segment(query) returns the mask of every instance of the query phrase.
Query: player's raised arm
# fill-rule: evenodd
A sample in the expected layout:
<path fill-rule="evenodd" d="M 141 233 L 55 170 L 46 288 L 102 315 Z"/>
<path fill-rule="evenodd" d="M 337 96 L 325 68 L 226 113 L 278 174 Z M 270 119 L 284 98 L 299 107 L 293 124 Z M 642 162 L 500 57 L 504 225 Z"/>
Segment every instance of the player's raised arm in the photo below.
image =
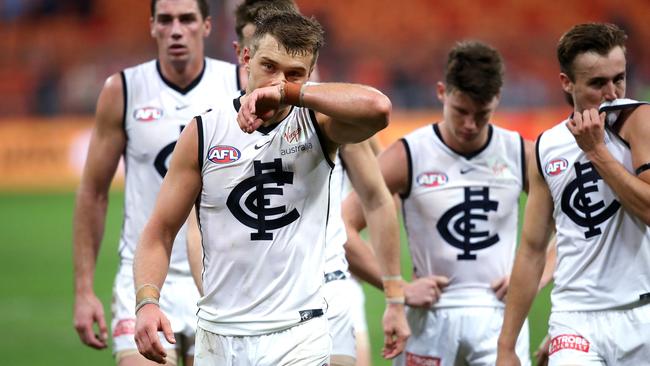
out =
<path fill-rule="evenodd" d="M 316 117 L 326 137 L 331 143 L 329 147 L 330 152 L 335 150 L 339 145 L 350 143 L 357 143 L 370 137 L 388 125 L 392 106 L 389 98 L 376 89 L 365 85 L 344 83 L 332 83 L 308 84 L 292 82 L 287 82 L 283 80 L 274 85 L 256 89 L 242 99 L 242 107 L 238 118 L 241 128 L 249 133 L 255 130 L 266 121 L 274 117 L 280 108 L 285 105 L 293 105 L 307 108 L 316 112 Z"/>
<path fill-rule="evenodd" d="M 547 247 L 553 227 L 552 213 L 553 203 L 549 190 L 543 178 L 538 171 L 537 163 L 528 164 L 529 189 L 530 190 L 526 206 L 521 242 L 517 252 L 510 280 L 503 325 L 498 343 L 498 352 L 497 365 L 503 366 L 510 365 L 518 365 L 519 361 L 515 349 L 516 344 L 519 333 L 538 289 L 538 285 L 545 266 Z"/>
<path fill-rule="evenodd" d="M 639 172 L 635 175 L 627 171 L 623 165 L 614 158 L 605 143 L 604 134 L 604 114 L 599 115 L 596 109 L 585 110 L 582 114 L 576 113 L 573 119 L 566 124 L 576 139 L 578 145 L 586 154 L 606 183 L 615 191 L 623 206 L 635 215 L 643 220 L 646 225 L 650 225 L 650 175 L 648 171 L 650 167 L 650 123 L 650 106 L 643 105 L 636 108 L 625 121 L 620 134 L 629 142 L 632 155 L 633 168 Z"/>
<path fill-rule="evenodd" d="M 329 83 L 325 84 L 308 84 L 300 87 L 301 104 L 306 107 L 318 112 L 316 116 L 326 136 L 336 144 L 357 143 L 370 137 L 388 125 L 392 106 L 389 98 L 376 89 L 364 85 L 340 83 Z"/>
<path fill-rule="evenodd" d="M 135 337 L 139 352 L 148 359 L 164 364 L 166 354 L 156 334 L 159 330 L 164 332 L 167 339 L 171 344 L 175 342 L 169 322 L 159 308 L 158 302 L 161 287 L 167 274 L 174 238 L 190 213 L 201 186 L 201 179 L 197 156 L 198 136 L 195 119 L 185 128 L 178 141 L 172 157 L 169 170 L 163 181 L 154 210 L 143 232 L 137 248 L 134 263 L 134 275 L 136 292 L 136 326 Z"/>
<path fill-rule="evenodd" d="M 103 235 L 108 199 L 109 187 L 118 165 L 120 157 L 125 147 L 126 139 L 122 123 L 124 106 L 123 97 L 123 81 L 118 73 L 108 78 L 98 99 L 95 121 L 88 150 L 88 154 L 77 195 L 74 218 L 73 240 L 75 292 L 74 325 L 83 343 L 91 347 L 100 349 L 107 347 L 108 331 L 101 302 L 94 293 L 94 273 Z M 99 333 L 95 334 L 94 325 L 97 324 Z"/>

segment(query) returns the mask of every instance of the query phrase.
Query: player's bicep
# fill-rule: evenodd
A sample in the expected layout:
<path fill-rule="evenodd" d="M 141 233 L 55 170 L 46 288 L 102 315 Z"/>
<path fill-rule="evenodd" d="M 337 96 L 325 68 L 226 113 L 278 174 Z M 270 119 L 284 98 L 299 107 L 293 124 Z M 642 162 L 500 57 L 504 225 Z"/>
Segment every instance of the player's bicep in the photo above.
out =
<path fill-rule="evenodd" d="M 331 141 L 334 145 L 351 144 L 359 143 L 366 140 L 375 134 L 376 130 L 370 124 L 366 125 L 359 123 L 351 123 L 333 118 L 329 116 L 320 113 L 316 113 L 317 120 L 327 139 Z"/>
<path fill-rule="evenodd" d="M 86 162 L 82 179 L 83 184 L 91 186 L 98 190 L 108 189 L 126 144 L 126 137 L 123 125 L 124 102 L 123 97 L 123 82 L 120 74 L 115 74 L 107 80 L 99 96 L 95 116 L 95 122 L 92 132 Z"/>
<path fill-rule="evenodd" d="M 162 226 L 164 230 L 169 230 L 175 234 L 186 220 L 201 188 L 201 178 L 198 155 L 198 135 L 196 122 L 194 119 L 182 132 L 172 155 L 169 169 L 163 181 L 157 200 L 156 207 L 152 216 L 151 220 Z"/>
<path fill-rule="evenodd" d="M 527 169 L 529 180 L 529 195 L 526 203 L 524 221 L 522 232 L 522 244 L 529 245 L 532 249 L 539 250 L 543 250 L 547 247 L 550 236 L 553 230 L 553 200 L 547 185 L 544 179 L 539 172 L 535 154 L 533 154 L 533 158 Z"/>

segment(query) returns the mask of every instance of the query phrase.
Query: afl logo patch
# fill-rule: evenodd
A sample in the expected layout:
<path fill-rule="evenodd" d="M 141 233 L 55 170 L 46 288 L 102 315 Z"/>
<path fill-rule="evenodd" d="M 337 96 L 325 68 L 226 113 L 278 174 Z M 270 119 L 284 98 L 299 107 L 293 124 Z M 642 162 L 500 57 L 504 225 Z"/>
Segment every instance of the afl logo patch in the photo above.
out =
<path fill-rule="evenodd" d="M 436 187 L 444 185 L 448 182 L 448 177 L 445 173 L 437 172 L 425 172 L 418 175 L 416 179 L 417 186 L 432 187 Z"/>
<path fill-rule="evenodd" d="M 151 122 L 162 118 L 163 114 L 162 109 L 154 107 L 145 107 L 143 108 L 139 108 L 134 111 L 134 117 L 137 121 L 144 122 Z"/>
<path fill-rule="evenodd" d="M 567 170 L 568 166 L 568 163 L 566 159 L 562 158 L 558 158 L 552 160 L 546 164 L 545 170 L 546 174 L 550 176 L 554 176 L 558 175 Z"/>
<path fill-rule="evenodd" d="M 208 159 L 214 163 L 219 164 L 225 164 L 234 162 L 240 159 L 241 155 L 240 151 L 236 148 L 231 146 L 223 145 L 219 145 L 217 146 L 211 147 L 208 153 Z"/>

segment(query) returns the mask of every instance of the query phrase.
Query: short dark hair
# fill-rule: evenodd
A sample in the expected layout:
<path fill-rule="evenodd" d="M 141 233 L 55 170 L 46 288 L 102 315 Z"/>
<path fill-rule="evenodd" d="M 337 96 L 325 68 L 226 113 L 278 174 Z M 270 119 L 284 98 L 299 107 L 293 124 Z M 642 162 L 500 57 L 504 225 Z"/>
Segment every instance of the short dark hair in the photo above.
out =
<path fill-rule="evenodd" d="M 484 103 L 489 103 L 494 97 L 498 95 L 503 84 L 504 67 L 502 59 L 497 50 L 490 46 L 478 41 L 464 41 L 456 44 L 449 53 L 445 73 L 445 81 L 447 88 L 447 92 L 457 90 L 467 95 L 477 102 Z"/>
<path fill-rule="evenodd" d="M 293 0 L 245 0 L 235 9 L 235 30 L 239 41 L 243 42 L 243 28 L 248 24 L 255 23 L 260 18 L 267 16 L 267 12 L 273 11 L 282 12 L 297 12 L 298 10 L 296 5 Z"/>
<path fill-rule="evenodd" d="M 210 15 L 208 0 L 194 0 L 196 1 L 199 8 L 199 10 L 203 19 L 205 19 Z M 158 0 L 151 0 L 150 4 L 151 16 L 154 17 L 156 16 L 155 10 L 156 4 Z"/>
<path fill-rule="evenodd" d="M 625 32 L 615 24 L 605 23 L 587 23 L 574 26 L 560 38 L 557 48 L 557 57 L 561 68 L 561 72 L 567 75 L 571 81 L 575 81 L 574 77 L 573 62 L 578 55 L 589 52 L 595 52 L 600 55 L 605 56 L 615 47 L 621 47 L 625 52 L 625 43 L 627 36 Z"/>
<path fill-rule="evenodd" d="M 315 63 L 320 49 L 324 43 L 324 31 L 321 25 L 312 17 L 308 18 L 296 12 L 273 12 L 268 16 L 255 22 L 256 29 L 251 40 L 250 48 L 252 55 L 256 52 L 259 42 L 265 35 L 269 35 L 275 38 L 279 44 L 283 47 L 290 56 L 313 54 L 312 67 Z"/>

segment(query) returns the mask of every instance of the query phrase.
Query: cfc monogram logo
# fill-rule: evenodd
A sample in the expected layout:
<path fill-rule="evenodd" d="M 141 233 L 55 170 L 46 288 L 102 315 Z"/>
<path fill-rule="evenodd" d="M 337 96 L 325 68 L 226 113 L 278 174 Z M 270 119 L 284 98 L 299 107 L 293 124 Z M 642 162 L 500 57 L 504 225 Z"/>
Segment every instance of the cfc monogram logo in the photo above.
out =
<path fill-rule="evenodd" d="M 589 193 L 598 192 L 598 181 L 603 179 L 601 177 L 590 162 L 583 164 L 577 161 L 574 165 L 576 174 L 576 178 L 568 184 L 563 192 L 561 202 L 561 210 L 576 224 L 587 229 L 584 234 L 586 239 L 602 234 L 601 228 L 596 227 L 608 219 L 617 211 L 620 206 L 619 201 L 613 200 L 609 206 L 605 207 L 605 202 L 602 200 L 595 202 L 589 197 Z"/>
<path fill-rule="evenodd" d="M 475 231 L 476 227 L 475 220 L 487 221 L 488 218 L 487 213 L 491 211 L 497 211 L 498 205 L 498 201 L 489 200 L 489 187 L 475 188 L 467 187 L 464 189 L 465 201 L 449 209 L 441 218 L 438 222 L 437 227 L 438 231 L 445 241 L 454 247 L 463 250 L 463 253 L 458 255 L 457 260 L 474 260 L 478 257 L 470 252 L 474 251 L 484 249 L 493 245 L 499 241 L 499 235 L 497 234 L 490 236 L 489 231 Z"/>
<path fill-rule="evenodd" d="M 273 240 L 273 234 L 268 232 L 288 225 L 300 217 L 299 213 L 295 208 L 286 214 L 286 206 L 267 207 L 271 203 L 267 196 L 272 195 L 283 195 L 283 185 L 293 183 L 293 172 L 284 171 L 282 165 L 282 159 L 276 159 L 272 162 L 266 163 L 254 160 L 254 176 L 247 178 L 234 187 L 227 199 L 227 206 L 236 219 L 245 225 L 257 231 L 251 233 L 251 240 Z M 279 187 L 267 187 L 267 185 L 275 185 Z"/>

